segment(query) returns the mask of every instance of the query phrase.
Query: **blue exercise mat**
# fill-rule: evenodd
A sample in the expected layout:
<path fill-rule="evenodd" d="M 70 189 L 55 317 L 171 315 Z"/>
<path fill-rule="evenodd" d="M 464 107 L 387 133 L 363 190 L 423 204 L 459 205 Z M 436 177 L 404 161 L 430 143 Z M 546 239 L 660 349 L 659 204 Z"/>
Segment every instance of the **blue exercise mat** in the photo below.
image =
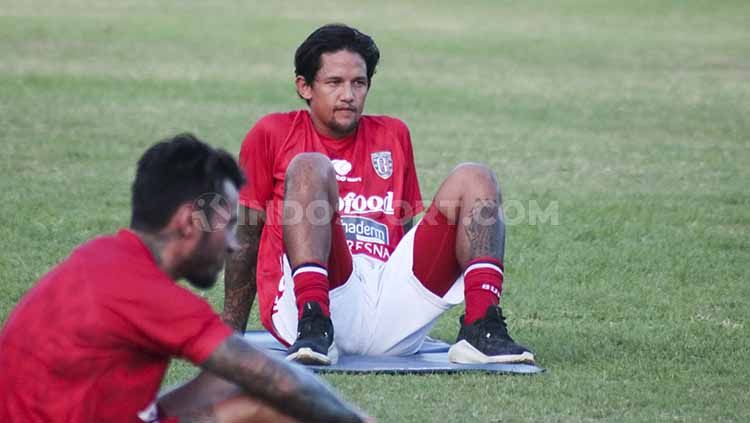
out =
<path fill-rule="evenodd" d="M 329 366 L 305 366 L 318 373 L 374 373 L 399 374 L 440 373 L 479 372 L 510 374 L 536 374 L 544 371 L 544 369 L 532 364 L 457 364 L 449 362 L 447 356 L 449 344 L 438 340 L 428 338 L 416 355 L 404 356 L 368 356 L 342 355 L 336 364 Z M 261 347 L 281 356 L 285 356 L 286 348 L 281 344 L 267 331 L 249 331 L 245 333 L 245 338 L 255 345 Z"/>

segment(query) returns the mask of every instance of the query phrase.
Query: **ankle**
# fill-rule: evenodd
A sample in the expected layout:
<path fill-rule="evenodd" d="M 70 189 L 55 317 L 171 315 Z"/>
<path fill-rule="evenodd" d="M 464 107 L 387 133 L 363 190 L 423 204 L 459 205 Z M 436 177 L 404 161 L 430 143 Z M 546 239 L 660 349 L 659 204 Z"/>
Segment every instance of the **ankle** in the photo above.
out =
<path fill-rule="evenodd" d="M 329 288 L 328 274 L 325 267 L 316 263 L 305 263 L 295 268 L 293 272 L 294 290 L 298 312 L 298 318 L 302 317 L 304 311 L 303 308 L 308 303 L 313 302 L 318 304 L 324 316 L 330 317 L 328 292 Z"/>

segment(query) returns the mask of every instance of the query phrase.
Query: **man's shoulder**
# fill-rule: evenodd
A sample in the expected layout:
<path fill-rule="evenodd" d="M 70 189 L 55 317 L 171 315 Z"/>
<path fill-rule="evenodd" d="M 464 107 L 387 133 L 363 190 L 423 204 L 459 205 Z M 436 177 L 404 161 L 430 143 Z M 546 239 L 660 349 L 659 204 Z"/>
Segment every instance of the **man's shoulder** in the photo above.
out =
<path fill-rule="evenodd" d="M 257 121 L 253 127 L 253 130 L 261 130 L 267 133 L 282 133 L 286 134 L 296 120 L 300 118 L 300 114 L 304 112 L 301 110 L 292 110 L 294 111 L 282 112 L 276 112 L 267 114 L 263 116 Z"/>
<path fill-rule="evenodd" d="M 118 259 L 124 255 L 130 256 L 135 255 L 141 255 L 145 256 L 148 250 L 144 243 L 132 230 L 123 228 L 112 234 L 106 234 L 97 236 L 83 243 L 74 249 L 70 258 L 81 259 L 87 262 L 96 258 L 105 261 L 113 259 Z"/>
<path fill-rule="evenodd" d="M 108 290 L 116 290 L 141 284 L 151 286 L 155 283 L 166 285 L 174 285 L 174 281 L 158 268 L 147 247 L 134 231 L 127 229 L 121 229 L 115 234 L 98 236 L 77 247 L 71 254 L 67 261 L 76 272 L 89 283 Z"/>
<path fill-rule="evenodd" d="M 196 303 L 205 303 L 204 299 L 180 284 L 158 267 L 146 245 L 134 232 L 122 229 L 115 234 L 97 237 L 79 247 L 71 257 L 71 266 L 81 287 L 86 287 L 99 304 L 113 309 L 139 307 L 157 303 L 166 310 L 183 307 Z"/>
<path fill-rule="evenodd" d="M 408 127 L 404 121 L 396 117 L 385 115 L 363 115 L 362 120 L 368 124 L 374 127 L 378 127 L 390 130 L 403 131 L 407 132 L 409 131 Z"/>
<path fill-rule="evenodd" d="M 408 126 L 400 119 L 395 117 L 383 115 L 367 115 L 362 117 L 363 126 L 366 128 L 367 137 L 377 140 L 376 144 L 395 145 L 399 145 L 401 149 L 406 150 L 412 149 L 411 144 L 411 136 Z"/>
<path fill-rule="evenodd" d="M 264 151 L 272 151 L 281 143 L 288 138 L 289 134 L 294 129 L 298 122 L 305 118 L 305 114 L 303 110 L 295 110 L 293 111 L 269 113 L 258 119 L 248 132 L 243 141 L 240 153 L 240 161 L 241 163 L 247 160 L 248 151 L 259 148 Z"/>
<path fill-rule="evenodd" d="M 91 266 L 95 265 L 99 266 L 103 263 L 108 263 L 114 258 L 116 259 L 128 252 L 125 244 L 114 234 L 107 234 L 105 235 L 99 235 L 81 244 L 73 249 L 66 261 L 72 263 L 79 265 Z"/>

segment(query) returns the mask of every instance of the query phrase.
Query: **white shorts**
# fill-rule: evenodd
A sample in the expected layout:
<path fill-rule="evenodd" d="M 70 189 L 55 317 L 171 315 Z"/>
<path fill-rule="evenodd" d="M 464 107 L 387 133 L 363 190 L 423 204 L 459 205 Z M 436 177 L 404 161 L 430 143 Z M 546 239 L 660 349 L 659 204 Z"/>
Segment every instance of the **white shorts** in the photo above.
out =
<path fill-rule="evenodd" d="M 334 328 L 334 340 L 339 351 L 343 354 L 368 355 L 408 355 L 416 353 L 439 316 L 452 307 L 464 301 L 463 277 L 459 277 L 442 298 L 426 289 L 412 271 L 415 229 L 421 222 L 405 235 L 387 262 L 382 262 L 361 254 L 352 256 L 353 271 L 347 282 L 329 292 L 331 316 Z M 279 288 L 281 294 L 272 317 L 275 334 L 290 344 L 295 342 L 297 334 L 298 314 L 290 265 L 284 256 L 284 273 Z"/>

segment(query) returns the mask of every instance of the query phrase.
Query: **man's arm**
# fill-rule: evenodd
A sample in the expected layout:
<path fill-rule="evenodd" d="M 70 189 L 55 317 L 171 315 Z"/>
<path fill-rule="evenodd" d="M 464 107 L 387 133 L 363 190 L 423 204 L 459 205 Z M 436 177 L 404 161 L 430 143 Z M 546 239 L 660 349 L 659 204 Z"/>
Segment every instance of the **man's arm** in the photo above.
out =
<path fill-rule="evenodd" d="M 362 412 L 343 401 L 330 387 L 308 370 L 273 357 L 253 346 L 236 334 L 231 336 L 218 347 L 202 365 L 204 369 L 235 383 L 251 396 L 263 400 L 294 417 L 304 421 L 337 422 L 363 422 L 367 418 Z"/>
<path fill-rule="evenodd" d="M 240 205 L 239 210 L 239 222 L 237 228 L 237 237 L 240 248 L 228 257 L 226 264 L 224 281 L 225 291 L 222 319 L 235 330 L 239 332 L 245 331 L 250 311 L 257 292 L 256 273 L 258 250 L 265 217 L 263 212 Z"/>
<path fill-rule="evenodd" d="M 260 400 L 247 395 L 237 385 L 222 378 L 206 370 L 202 370 L 194 379 L 160 394 L 158 401 L 158 407 L 163 416 L 178 417 L 181 423 L 201 422 L 200 423 L 251 421 L 283 423 L 300 423 L 296 419 Z"/>

